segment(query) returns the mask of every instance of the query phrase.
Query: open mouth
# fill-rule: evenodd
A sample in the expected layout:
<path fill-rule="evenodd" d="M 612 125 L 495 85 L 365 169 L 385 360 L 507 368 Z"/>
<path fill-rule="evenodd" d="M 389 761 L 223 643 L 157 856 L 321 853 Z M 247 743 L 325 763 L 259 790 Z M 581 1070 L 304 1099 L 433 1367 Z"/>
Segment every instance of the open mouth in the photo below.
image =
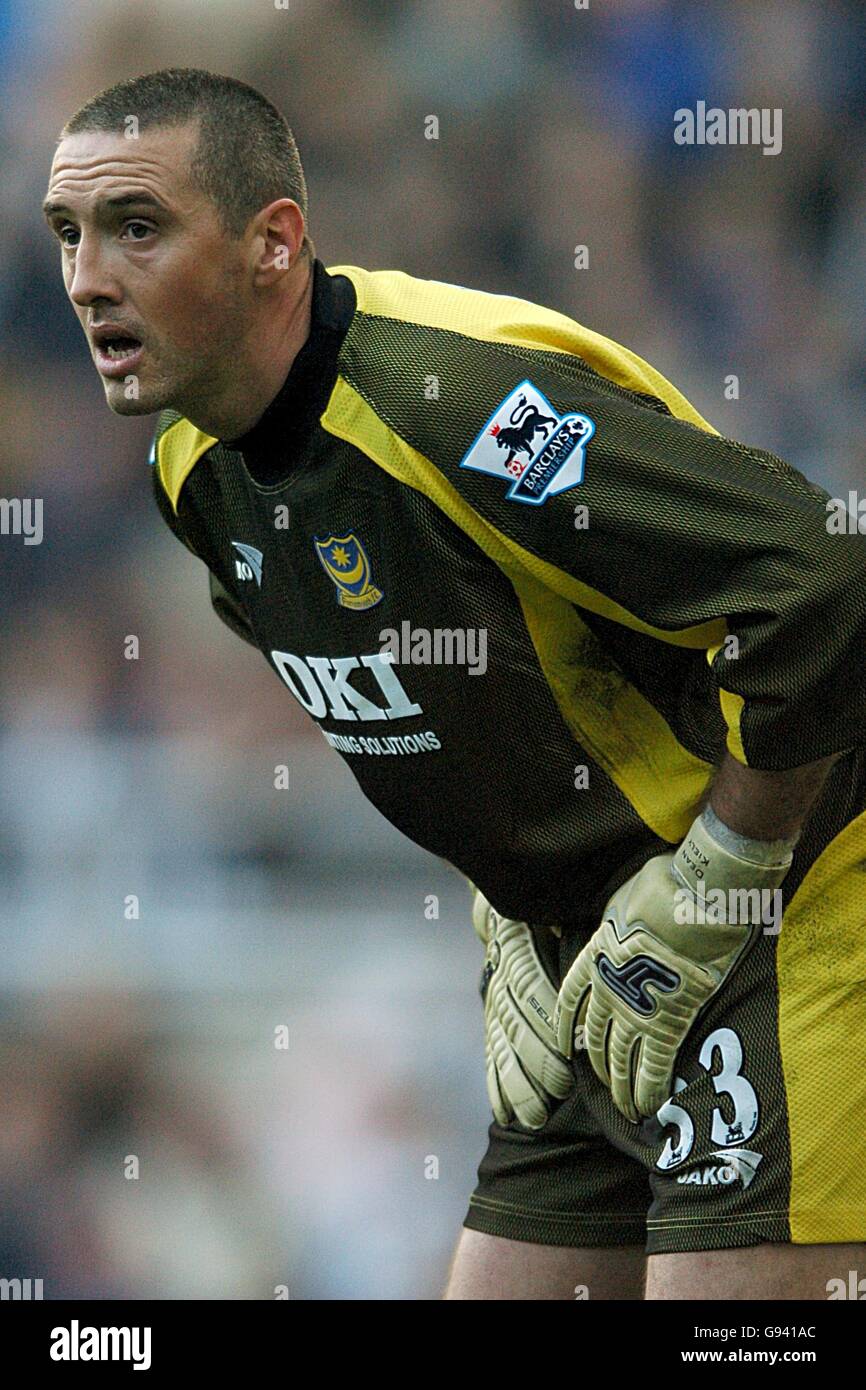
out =
<path fill-rule="evenodd" d="M 108 377 L 122 377 L 131 372 L 137 372 L 143 357 L 143 345 L 142 340 L 118 327 L 116 330 L 108 325 L 99 325 L 93 331 L 92 339 L 96 366 L 102 375 Z"/>
<path fill-rule="evenodd" d="M 105 338 L 100 342 L 99 346 L 106 356 L 113 361 L 121 361 L 134 355 L 141 347 L 141 340 L 125 335 L 119 335 Z"/>

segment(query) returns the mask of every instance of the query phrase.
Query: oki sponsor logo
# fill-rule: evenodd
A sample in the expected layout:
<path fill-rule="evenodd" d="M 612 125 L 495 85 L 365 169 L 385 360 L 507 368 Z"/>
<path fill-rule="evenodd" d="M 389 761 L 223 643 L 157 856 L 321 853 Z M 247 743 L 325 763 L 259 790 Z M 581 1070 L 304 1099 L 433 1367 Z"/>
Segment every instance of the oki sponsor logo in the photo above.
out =
<path fill-rule="evenodd" d="M 274 650 L 270 653 L 275 668 L 295 698 L 312 717 L 318 719 L 328 717 L 348 721 L 377 721 L 407 718 L 422 714 L 422 707 L 412 701 L 393 669 L 394 657 L 390 652 L 377 652 L 365 655 L 331 658 L 324 656 L 299 656 L 291 653 Z M 351 684 L 349 677 L 353 672 L 360 672 L 356 679 L 364 681 L 371 692 L 382 698 L 381 704 Z"/>

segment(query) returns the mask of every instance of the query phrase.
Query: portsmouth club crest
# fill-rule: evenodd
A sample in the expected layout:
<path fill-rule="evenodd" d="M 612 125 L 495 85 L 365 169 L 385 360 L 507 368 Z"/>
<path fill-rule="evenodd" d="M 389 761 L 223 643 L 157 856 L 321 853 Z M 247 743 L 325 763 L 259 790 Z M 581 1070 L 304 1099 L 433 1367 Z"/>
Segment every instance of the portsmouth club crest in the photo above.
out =
<path fill-rule="evenodd" d="M 560 416 L 541 391 L 524 379 L 496 409 L 461 462 L 461 467 L 482 471 L 509 481 L 508 499 L 538 505 L 560 492 L 583 482 L 587 443 L 595 432 L 595 422 L 584 414 L 572 412 Z"/>
<path fill-rule="evenodd" d="M 337 601 L 342 606 L 357 610 L 369 608 L 377 604 L 383 597 L 382 591 L 371 582 L 371 565 L 365 549 L 353 532 L 343 537 L 330 536 L 326 539 L 314 538 L 316 553 L 323 567 L 337 589 Z"/>

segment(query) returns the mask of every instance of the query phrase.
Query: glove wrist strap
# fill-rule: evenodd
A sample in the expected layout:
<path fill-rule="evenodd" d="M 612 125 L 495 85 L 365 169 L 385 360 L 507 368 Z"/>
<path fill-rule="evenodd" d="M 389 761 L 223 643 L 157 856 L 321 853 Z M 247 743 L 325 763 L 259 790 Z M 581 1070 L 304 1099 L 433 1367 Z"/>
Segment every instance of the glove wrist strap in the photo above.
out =
<path fill-rule="evenodd" d="M 709 805 L 704 808 L 701 818 L 708 833 L 724 848 L 750 862 L 755 862 L 774 866 L 789 862 L 789 857 L 800 839 L 800 831 L 789 838 L 782 838 L 770 841 L 752 839 L 732 830 L 715 812 Z"/>
<path fill-rule="evenodd" d="M 739 889 L 773 889 L 780 885 L 790 868 L 793 858 L 793 843 L 789 841 L 759 841 L 736 835 L 708 807 L 693 823 L 673 858 L 672 872 L 681 883 L 693 892 L 729 891 Z"/>

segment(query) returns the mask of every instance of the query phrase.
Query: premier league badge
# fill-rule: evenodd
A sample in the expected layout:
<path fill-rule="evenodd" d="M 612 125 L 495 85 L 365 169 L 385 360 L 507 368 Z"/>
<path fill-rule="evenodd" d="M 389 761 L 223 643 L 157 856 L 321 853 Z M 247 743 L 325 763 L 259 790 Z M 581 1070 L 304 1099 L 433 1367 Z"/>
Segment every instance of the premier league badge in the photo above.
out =
<path fill-rule="evenodd" d="M 460 463 L 461 467 L 482 471 L 509 480 L 508 499 L 538 505 L 549 497 L 583 482 L 587 443 L 595 432 L 595 422 L 589 417 L 576 411 L 560 416 L 540 390 L 524 379 L 494 412 Z"/>

